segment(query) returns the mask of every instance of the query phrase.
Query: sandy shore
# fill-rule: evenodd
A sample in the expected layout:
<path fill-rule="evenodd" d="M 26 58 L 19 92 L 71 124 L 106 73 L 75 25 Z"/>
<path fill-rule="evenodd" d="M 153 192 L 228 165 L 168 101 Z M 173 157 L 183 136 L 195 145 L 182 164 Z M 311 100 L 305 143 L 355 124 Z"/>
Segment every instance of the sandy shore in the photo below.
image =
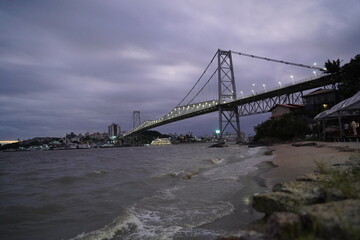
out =
<path fill-rule="evenodd" d="M 261 176 L 265 181 L 267 186 L 271 187 L 275 184 L 281 182 L 294 180 L 294 179 L 307 173 L 313 172 L 316 168 L 315 162 L 318 161 L 331 165 L 337 163 L 342 163 L 348 160 L 350 156 L 355 156 L 360 154 L 360 142 L 316 142 L 317 146 L 306 146 L 296 147 L 289 144 L 282 144 L 271 146 L 270 149 L 274 150 L 273 155 L 274 157 L 272 161 L 277 167 L 272 169 Z"/>

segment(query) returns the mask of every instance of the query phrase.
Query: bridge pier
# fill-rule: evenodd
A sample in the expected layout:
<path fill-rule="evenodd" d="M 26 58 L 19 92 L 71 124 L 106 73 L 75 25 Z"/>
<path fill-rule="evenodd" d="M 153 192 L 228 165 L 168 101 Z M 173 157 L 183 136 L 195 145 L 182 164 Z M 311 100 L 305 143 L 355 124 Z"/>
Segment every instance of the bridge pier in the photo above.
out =
<path fill-rule="evenodd" d="M 221 105 L 235 100 L 237 98 L 233 65 L 231 51 L 224 51 L 219 49 L 217 55 L 218 53 L 218 93 L 219 115 L 219 128 L 220 132 L 218 141 L 223 143 L 223 134 L 227 128 L 231 126 L 237 135 L 237 141 L 241 140 L 239 115 L 238 106 L 234 105 L 229 107 L 230 106 Z"/>

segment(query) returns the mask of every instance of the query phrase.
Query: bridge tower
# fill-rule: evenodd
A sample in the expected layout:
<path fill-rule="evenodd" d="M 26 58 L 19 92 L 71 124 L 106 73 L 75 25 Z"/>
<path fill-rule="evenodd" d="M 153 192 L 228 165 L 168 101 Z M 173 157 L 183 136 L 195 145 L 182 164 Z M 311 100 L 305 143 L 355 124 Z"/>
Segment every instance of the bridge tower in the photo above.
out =
<path fill-rule="evenodd" d="M 219 128 L 220 132 L 219 139 L 221 142 L 223 138 L 223 134 L 228 127 L 232 127 L 235 131 L 237 135 L 237 141 L 241 141 L 239 115 L 238 106 L 227 106 L 227 107 L 220 105 L 227 102 L 232 101 L 237 99 L 235 80 L 232 59 L 231 51 L 225 51 L 218 49 L 218 94 L 219 114 Z"/>
<path fill-rule="evenodd" d="M 132 117 L 133 129 L 134 129 L 139 126 L 140 126 L 141 122 L 140 115 L 140 111 L 133 111 L 133 119 Z"/>

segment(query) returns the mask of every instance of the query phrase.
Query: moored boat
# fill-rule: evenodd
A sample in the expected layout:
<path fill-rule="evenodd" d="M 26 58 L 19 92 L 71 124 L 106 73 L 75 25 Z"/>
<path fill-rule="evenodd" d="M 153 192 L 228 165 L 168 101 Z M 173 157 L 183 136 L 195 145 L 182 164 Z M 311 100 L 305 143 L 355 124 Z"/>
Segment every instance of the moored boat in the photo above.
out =
<path fill-rule="evenodd" d="M 171 141 L 167 138 L 158 138 L 154 140 L 151 142 L 151 145 L 170 145 L 171 143 Z"/>

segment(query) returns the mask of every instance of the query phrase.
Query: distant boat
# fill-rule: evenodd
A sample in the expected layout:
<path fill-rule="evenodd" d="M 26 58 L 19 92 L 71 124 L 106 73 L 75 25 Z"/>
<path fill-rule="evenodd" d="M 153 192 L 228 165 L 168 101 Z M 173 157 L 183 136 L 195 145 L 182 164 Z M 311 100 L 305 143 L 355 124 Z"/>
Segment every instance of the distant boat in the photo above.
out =
<path fill-rule="evenodd" d="M 114 147 L 114 144 L 108 143 L 104 143 L 106 144 L 103 144 L 99 147 L 102 148 L 110 148 Z"/>
<path fill-rule="evenodd" d="M 171 143 L 171 141 L 167 138 L 158 138 L 154 140 L 151 142 L 151 145 L 170 145 Z"/>

